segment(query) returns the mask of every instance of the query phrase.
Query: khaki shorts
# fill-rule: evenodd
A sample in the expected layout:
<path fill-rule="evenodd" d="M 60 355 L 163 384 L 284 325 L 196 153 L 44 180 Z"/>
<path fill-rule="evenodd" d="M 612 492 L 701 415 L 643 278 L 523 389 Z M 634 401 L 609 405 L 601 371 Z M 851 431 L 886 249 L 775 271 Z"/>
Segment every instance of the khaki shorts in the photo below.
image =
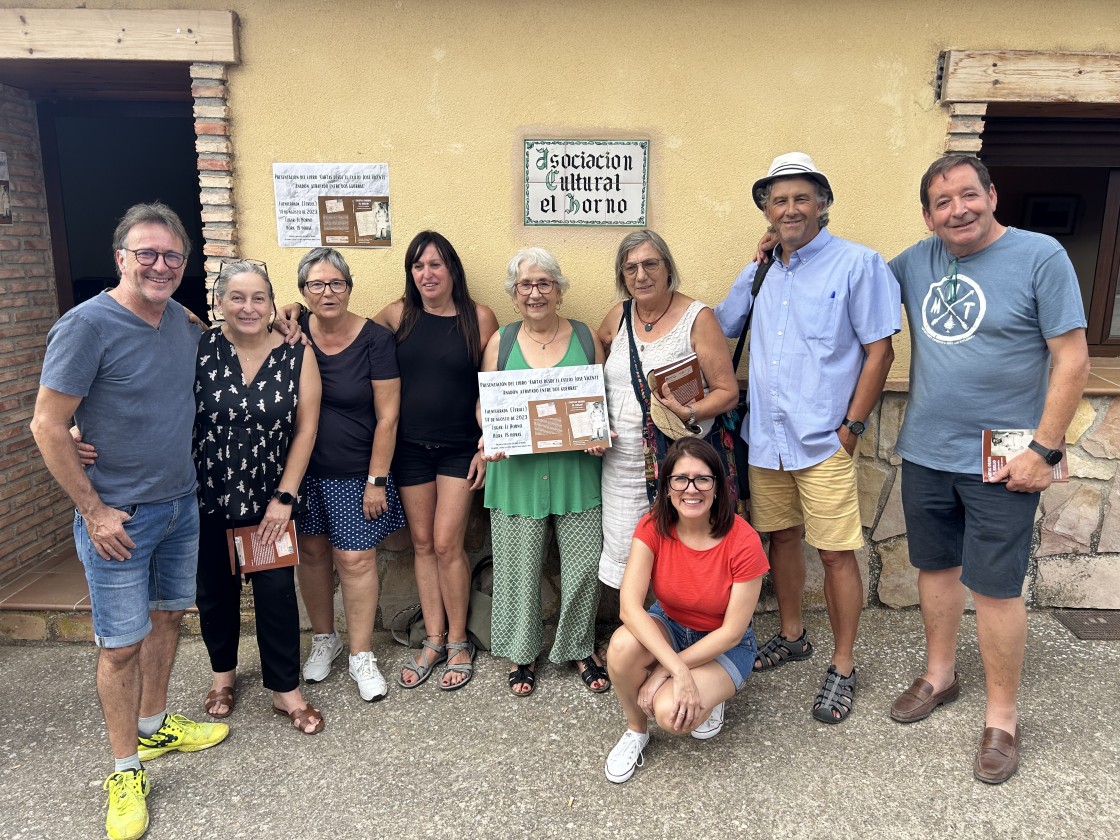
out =
<path fill-rule="evenodd" d="M 816 549 L 837 551 L 858 549 L 864 545 L 858 501 L 855 465 L 851 456 L 842 447 L 822 463 L 803 469 L 788 471 L 749 466 L 752 524 L 758 532 L 767 533 L 804 525 L 806 541 Z"/>

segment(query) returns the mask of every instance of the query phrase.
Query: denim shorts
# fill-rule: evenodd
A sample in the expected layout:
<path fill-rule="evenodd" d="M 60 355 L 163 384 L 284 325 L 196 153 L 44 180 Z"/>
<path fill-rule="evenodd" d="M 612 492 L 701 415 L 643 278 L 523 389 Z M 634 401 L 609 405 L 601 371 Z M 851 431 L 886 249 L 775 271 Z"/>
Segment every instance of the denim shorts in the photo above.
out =
<path fill-rule="evenodd" d="M 141 642 L 151 630 L 149 611 L 175 611 L 188 609 L 195 602 L 199 525 L 197 494 L 192 493 L 167 502 L 124 506 L 117 509 L 131 515 L 122 525 L 134 544 L 130 559 L 120 561 L 101 557 L 89 536 L 84 519 L 76 510 L 73 528 L 77 554 L 83 565 L 90 592 L 95 639 L 97 646 L 108 648 L 122 648 Z"/>
<path fill-rule="evenodd" d="M 392 475 L 400 487 L 419 485 L 434 482 L 437 476 L 444 476 L 466 480 L 471 463 L 478 451 L 476 443 L 441 445 L 419 443 L 402 440 L 398 440 L 392 464 Z"/>
<path fill-rule="evenodd" d="M 980 474 L 960 473 L 932 469 L 904 460 L 902 467 L 902 496 L 911 564 L 921 570 L 942 570 L 961 567 L 960 580 L 968 589 L 988 597 L 1003 599 L 1021 597 L 1028 564 L 1035 517 L 1041 494 L 1009 491 L 1002 483 L 984 483 Z"/>
<path fill-rule="evenodd" d="M 725 669 L 734 684 L 736 693 L 742 689 L 753 670 L 757 646 L 752 624 L 748 626 L 739 644 L 715 658 L 715 662 Z M 707 635 L 711 631 L 697 631 L 680 624 L 667 616 L 659 603 L 655 602 L 648 610 L 648 614 L 657 621 L 667 630 L 671 646 L 678 653 L 694 644 Z"/>
<path fill-rule="evenodd" d="M 298 532 L 307 535 L 327 535 L 332 546 L 339 550 L 362 551 L 376 548 L 384 538 L 405 525 L 405 518 L 394 479 L 391 472 L 387 479 L 386 494 L 387 510 L 377 518 L 366 520 L 363 511 L 363 497 L 367 483 L 366 478 L 352 478 L 334 479 L 307 477 L 304 484 L 306 507 L 297 524 Z"/>

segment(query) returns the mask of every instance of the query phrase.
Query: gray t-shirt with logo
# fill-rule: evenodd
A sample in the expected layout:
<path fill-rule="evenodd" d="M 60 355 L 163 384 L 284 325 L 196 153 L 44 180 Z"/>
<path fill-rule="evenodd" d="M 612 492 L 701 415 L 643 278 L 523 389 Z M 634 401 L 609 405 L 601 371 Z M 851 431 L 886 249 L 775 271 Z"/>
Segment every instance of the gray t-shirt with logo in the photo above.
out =
<path fill-rule="evenodd" d="M 1063 247 L 1051 237 L 1009 227 L 1001 237 L 980 252 L 954 260 L 936 235 L 912 246 L 889 263 L 899 281 L 910 328 L 911 352 L 909 404 L 895 450 L 905 459 L 932 469 L 977 474 L 981 471 L 981 431 L 986 428 L 1035 428 L 1041 418 L 1047 387 L 1050 356 L 1046 340 L 1087 325 L 1075 271 Z"/>
<path fill-rule="evenodd" d="M 65 313 L 50 330 L 40 384 L 62 393 L 83 398 L 74 416 L 85 441 L 95 446 L 99 456 L 87 475 L 102 500 L 111 506 L 165 502 L 193 492 L 197 484 L 191 451 L 195 404 L 193 386 L 201 327 L 189 323 L 184 309 L 171 299 L 156 329 L 104 292 Z"/>

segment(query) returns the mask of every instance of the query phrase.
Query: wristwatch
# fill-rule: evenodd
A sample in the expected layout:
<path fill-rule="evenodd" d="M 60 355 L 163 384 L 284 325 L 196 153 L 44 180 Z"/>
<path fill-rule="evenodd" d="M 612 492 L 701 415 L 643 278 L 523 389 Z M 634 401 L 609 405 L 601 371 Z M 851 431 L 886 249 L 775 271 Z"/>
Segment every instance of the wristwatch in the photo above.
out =
<path fill-rule="evenodd" d="M 852 434 L 858 437 L 863 435 L 866 430 L 866 426 L 865 423 L 857 420 L 853 421 L 845 417 L 841 424 L 850 430 Z"/>
<path fill-rule="evenodd" d="M 1063 454 L 1061 450 L 1055 449 L 1049 449 L 1032 439 L 1028 444 L 1028 448 L 1040 455 L 1049 466 L 1055 466 L 1062 460 Z"/>
<path fill-rule="evenodd" d="M 689 408 L 689 415 L 688 420 L 684 422 L 686 427 L 692 434 L 697 435 L 703 430 L 696 421 L 696 415 L 695 408 L 690 405 Z"/>
<path fill-rule="evenodd" d="M 282 490 L 278 489 L 273 493 L 273 498 L 277 500 L 284 505 L 292 505 L 296 499 L 295 495 Z"/>
<path fill-rule="evenodd" d="M 387 487 L 387 476 L 380 476 L 368 475 L 367 479 L 367 483 L 375 487 Z"/>

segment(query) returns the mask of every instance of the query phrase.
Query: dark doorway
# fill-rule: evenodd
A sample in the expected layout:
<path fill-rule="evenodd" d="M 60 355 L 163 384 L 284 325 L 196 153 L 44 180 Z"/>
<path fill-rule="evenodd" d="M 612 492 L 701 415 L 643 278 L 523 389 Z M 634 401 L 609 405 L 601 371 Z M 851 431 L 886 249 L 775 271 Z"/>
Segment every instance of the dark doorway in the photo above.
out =
<path fill-rule="evenodd" d="M 1004 224 L 1053 235 L 1067 251 L 1078 274 L 1088 323 L 1087 337 L 1091 355 L 1120 355 L 1120 150 L 1120 121 L 1113 108 L 1088 115 L 1062 116 L 1061 106 L 1051 105 L 1040 115 L 1033 109 L 993 108 L 986 118 L 980 157 L 987 163 L 998 192 L 997 218 Z"/>
<path fill-rule="evenodd" d="M 60 313 L 116 284 L 117 276 L 110 240 L 118 220 L 132 204 L 159 200 L 170 206 L 181 217 L 194 248 L 174 299 L 198 314 L 206 312 L 202 227 L 193 114 L 190 102 L 39 101 L 38 112 L 58 290 Z"/>

